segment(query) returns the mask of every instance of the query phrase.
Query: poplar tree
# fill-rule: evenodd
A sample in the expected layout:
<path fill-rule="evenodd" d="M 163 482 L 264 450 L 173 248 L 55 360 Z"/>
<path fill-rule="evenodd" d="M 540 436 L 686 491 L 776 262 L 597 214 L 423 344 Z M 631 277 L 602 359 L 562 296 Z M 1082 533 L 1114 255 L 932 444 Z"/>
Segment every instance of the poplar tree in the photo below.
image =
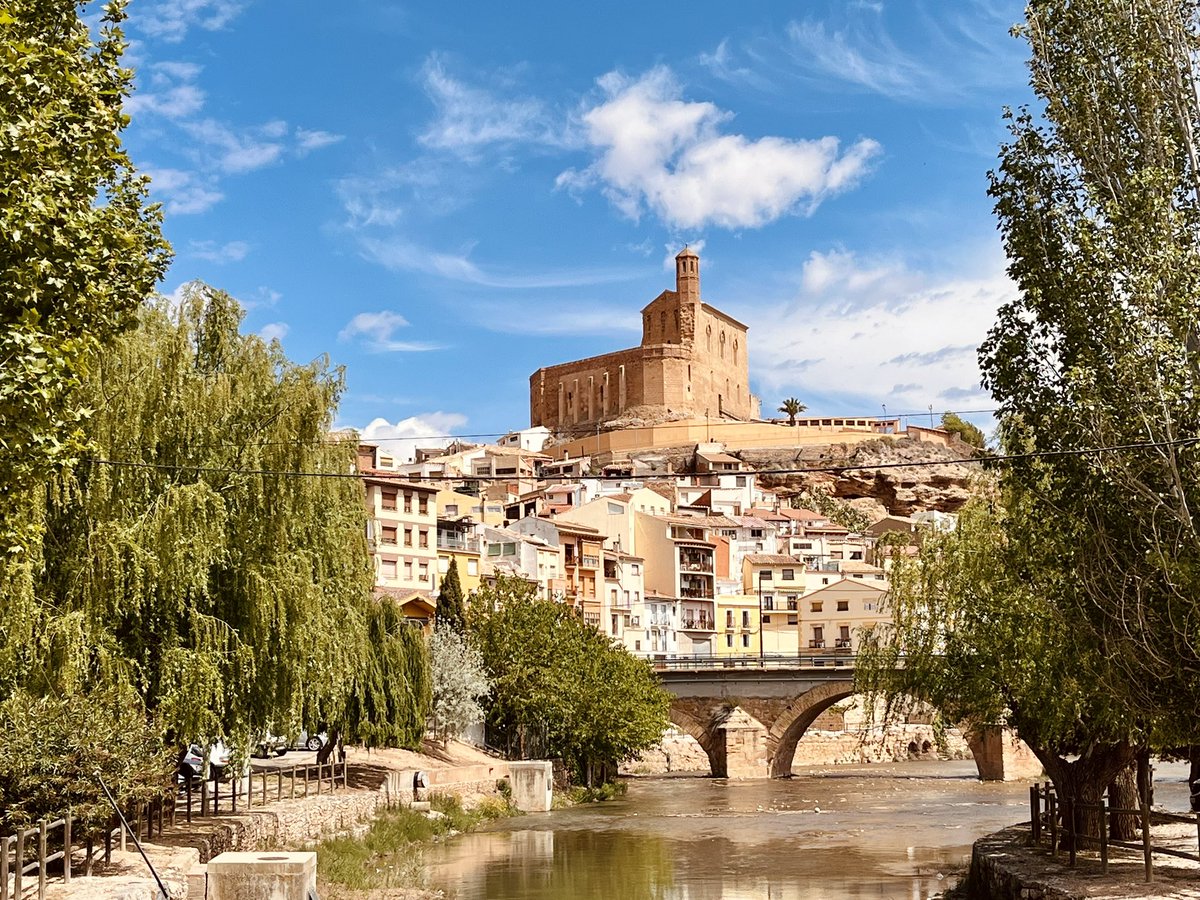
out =
<path fill-rule="evenodd" d="M 128 119 L 121 107 L 130 89 L 132 72 L 119 64 L 126 45 L 120 29 L 125 2 L 108 3 L 93 35 L 74 0 L 4 0 L 0 5 L 0 235 L 0 549 L 7 558 L 35 536 L 29 516 L 27 491 L 59 466 L 79 456 L 85 445 L 84 425 L 90 408 L 76 390 L 97 350 L 134 322 L 139 304 L 150 295 L 168 265 L 169 249 L 162 236 L 159 206 L 147 201 L 147 179 L 135 172 L 120 140 Z M 0 591 L 9 579 L 23 577 L 0 561 Z"/>
<path fill-rule="evenodd" d="M 1008 116 L 1011 132 L 991 187 L 1017 296 L 1004 306 L 979 355 L 985 384 L 997 401 L 1006 450 L 1054 453 L 1012 461 L 1007 470 L 1008 487 L 1029 510 L 1031 554 L 1044 565 L 1030 568 L 1031 585 L 1052 599 L 1075 631 L 1113 662 L 1098 673 L 1096 689 L 1119 696 L 1139 722 L 1129 739 L 1146 746 L 1196 742 L 1200 731 L 1200 538 L 1194 518 L 1200 495 L 1200 226 L 1200 105 L 1196 89 L 1200 30 L 1196 0 L 1033 0 L 1021 31 L 1031 43 L 1031 85 L 1042 103 L 1040 117 L 1024 110 Z"/>

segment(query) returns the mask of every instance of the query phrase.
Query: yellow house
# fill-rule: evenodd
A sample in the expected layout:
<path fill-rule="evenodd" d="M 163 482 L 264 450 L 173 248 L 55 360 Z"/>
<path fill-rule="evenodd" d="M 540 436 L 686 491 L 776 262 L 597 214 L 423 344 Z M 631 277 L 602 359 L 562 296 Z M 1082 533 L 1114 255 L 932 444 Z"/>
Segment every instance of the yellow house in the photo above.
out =
<path fill-rule="evenodd" d="M 857 651 L 863 632 L 890 618 L 883 605 L 888 590 L 878 583 L 850 578 L 842 579 L 802 597 L 800 636 L 801 653 L 843 653 L 850 655 Z"/>
<path fill-rule="evenodd" d="M 458 576 L 465 597 L 479 589 L 481 582 L 481 552 L 480 539 L 476 531 L 476 523 L 467 516 L 459 519 L 437 518 L 438 589 L 452 561 L 456 561 Z"/>
<path fill-rule="evenodd" d="M 758 596 L 750 594 L 718 595 L 716 599 L 716 620 L 717 636 L 713 646 L 717 657 L 757 657 L 760 652 L 759 638 L 760 628 Z"/>
<path fill-rule="evenodd" d="M 483 524 L 493 527 L 499 527 L 504 522 L 504 504 L 496 500 L 489 501 L 484 497 L 472 495 L 449 489 L 441 489 L 437 495 L 437 514 L 439 518 L 454 519 L 468 517 Z"/>

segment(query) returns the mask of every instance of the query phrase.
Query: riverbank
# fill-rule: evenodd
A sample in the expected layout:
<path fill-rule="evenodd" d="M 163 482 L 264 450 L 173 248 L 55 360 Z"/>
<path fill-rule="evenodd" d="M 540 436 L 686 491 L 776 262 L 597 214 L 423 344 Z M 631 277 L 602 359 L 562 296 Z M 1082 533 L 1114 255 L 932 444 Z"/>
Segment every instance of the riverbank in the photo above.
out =
<path fill-rule="evenodd" d="M 1153 858 L 1153 882 L 1145 882 L 1143 858 L 1141 852 L 1111 847 L 1108 874 L 1102 875 L 1096 853 L 1080 854 L 1075 869 L 1070 869 L 1065 852 L 1053 857 L 1047 846 L 1031 846 L 1029 826 L 1024 823 L 978 839 L 974 846 L 970 871 L 958 896 L 975 900 L 1143 900 L 1192 900 L 1200 896 L 1200 863 L 1157 853 Z M 1156 824 L 1153 828 L 1153 845 L 1195 854 L 1197 850 L 1197 827 L 1192 824 Z"/>
<path fill-rule="evenodd" d="M 499 794 L 497 783 L 509 775 L 508 762 L 483 753 L 469 745 L 453 742 L 445 748 L 438 742 L 426 742 L 423 751 L 348 749 L 348 785 L 333 792 L 276 801 L 246 810 L 205 817 L 194 814 L 189 824 L 181 813 L 148 843 L 143 842 L 156 867 L 168 871 L 167 885 L 171 900 L 195 900 L 204 896 L 204 866 L 210 858 L 223 852 L 305 847 L 337 835 L 355 836 L 365 833 L 378 812 L 411 803 L 414 773 L 423 771 L 429 792 L 455 797 L 460 807 L 472 808 Z M 69 885 L 52 880 L 47 891 L 47 900 L 133 900 L 157 896 L 156 884 L 130 842 L 127 852 L 115 851 L 110 865 L 99 865 L 92 877 L 76 877 Z M 290 765 L 291 759 L 261 762 L 261 766 Z"/>

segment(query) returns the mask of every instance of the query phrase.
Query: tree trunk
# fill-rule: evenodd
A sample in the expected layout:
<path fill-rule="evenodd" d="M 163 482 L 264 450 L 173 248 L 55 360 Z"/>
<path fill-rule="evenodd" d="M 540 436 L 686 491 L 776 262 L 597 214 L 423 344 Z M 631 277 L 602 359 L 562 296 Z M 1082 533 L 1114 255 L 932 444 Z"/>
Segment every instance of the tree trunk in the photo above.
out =
<path fill-rule="evenodd" d="M 1105 792 L 1121 771 L 1129 767 L 1136 759 L 1135 747 L 1123 743 L 1088 747 L 1076 760 L 1068 761 L 1054 753 L 1033 748 L 1054 784 L 1063 816 L 1061 846 L 1068 849 L 1076 835 L 1083 839 L 1074 841 L 1076 849 L 1094 849 L 1098 847 L 1103 817 L 1099 810 L 1079 807 L 1099 807 L 1102 803 Z M 1066 818 L 1067 800 L 1073 813 L 1069 822 Z"/>
<path fill-rule="evenodd" d="M 330 728 L 328 735 L 328 739 L 318 752 L 316 760 L 318 765 L 325 765 L 331 758 L 340 741 L 340 730 L 335 726 Z"/>
<path fill-rule="evenodd" d="M 1137 768 L 1135 764 L 1124 767 L 1108 788 L 1109 807 L 1123 809 L 1140 809 L 1141 801 L 1137 777 Z M 1116 814 L 1109 817 L 1109 837 L 1118 840 L 1134 840 L 1138 834 L 1138 816 L 1131 814 Z"/>
<path fill-rule="evenodd" d="M 1189 745 L 1188 750 L 1188 756 L 1190 764 L 1190 769 L 1188 781 L 1190 792 L 1190 807 L 1192 811 L 1200 811 L 1200 745 Z"/>

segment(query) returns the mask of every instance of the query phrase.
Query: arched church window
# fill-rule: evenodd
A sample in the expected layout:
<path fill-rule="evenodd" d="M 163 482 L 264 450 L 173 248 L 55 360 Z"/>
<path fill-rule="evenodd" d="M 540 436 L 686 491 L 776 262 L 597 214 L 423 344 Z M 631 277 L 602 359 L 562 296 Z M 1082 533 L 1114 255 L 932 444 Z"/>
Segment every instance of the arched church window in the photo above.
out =
<path fill-rule="evenodd" d="M 739 344 L 737 339 L 735 338 L 733 342 L 733 362 L 736 364 L 738 361 L 738 354 Z"/>
<path fill-rule="evenodd" d="M 725 357 L 725 352 L 726 336 L 724 331 L 722 331 L 719 338 L 719 354 L 722 359 Z"/>
<path fill-rule="evenodd" d="M 711 324 L 706 327 L 706 350 L 711 353 L 711 349 L 712 340 L 711 342 L 712 331 Z"/>

